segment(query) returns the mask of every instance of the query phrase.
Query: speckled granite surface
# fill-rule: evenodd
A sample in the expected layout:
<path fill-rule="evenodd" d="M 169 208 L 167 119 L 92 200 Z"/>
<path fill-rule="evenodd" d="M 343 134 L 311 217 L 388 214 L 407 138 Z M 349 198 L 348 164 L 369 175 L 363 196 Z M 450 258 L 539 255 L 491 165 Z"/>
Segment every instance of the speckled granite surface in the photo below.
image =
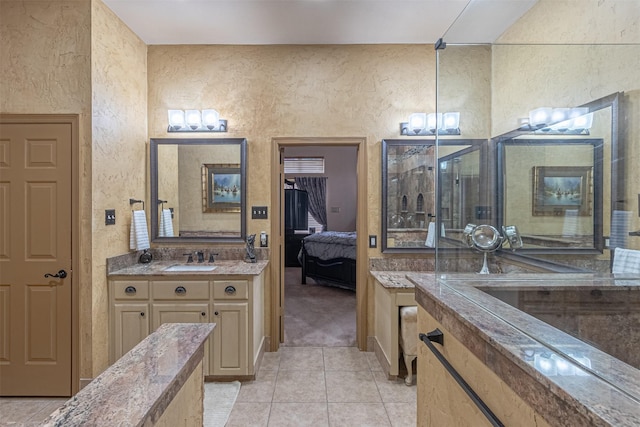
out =
<path fill-rule="evenodd" d="M 204 355 L 204 343 L 214 329 L 215 324 L 174 324 L 164 324 L 90 383 L 51 415 L 42 425 L 47 426 L 110 426 L 153 425 L 163 412 L 202 359 Z"/>
<path fill-rule="evenodd" d="M 640 426 L 640 371 L 483 292 L 480 288 L 507 289 L 537 289 L 543 291 L 557 289 L 590 290 L 606 290 L 620 292 L 640 292 L 640 280 L 615 280 L 606 275 L 578 274 L 529 274 L 505 275 L 449 274 L 437 277 L 433 274 L 408 273 L 406 277 L 416 285 L 416 301 L 474 354 L 507 383 L 510 387 L 553 425 L 572 426 L 595 425 Z M 542 355 L 567 362 L 571 371 L 545 371 L 534 359 Z M 588 358 L 590 369 L 584 366 Z"/>
<path fill-rule="evenodd" d="M 415 287 L 414 283 L 407 279 L 406 275 L 412 272 L 410 271 L 370 271 L 370 273 L 384 288 L 389 289 L 406 289 Z"/>
<path fill-rule="evenodd" d="M 113 270 L 108 275 L 109 277 L 118 276 L 210 276 L 233 275 L 259 275 L 266 267 L 269 261 L 258 261 L 255 263 L 247 263 L 241 260 L 229 260 L 215 261 L 212 265 L 206 262 L 201 264 L 196 263 L 190 264 L 180 261 L 170 261 L 153 261 L 147 264 L 142 264 L 138 263 Z M 216 268 L 212 271 L 200 271 L 168 272 L 163 270 L 174 265 L 190 265 L 199 266 L 214 265 Z"/>

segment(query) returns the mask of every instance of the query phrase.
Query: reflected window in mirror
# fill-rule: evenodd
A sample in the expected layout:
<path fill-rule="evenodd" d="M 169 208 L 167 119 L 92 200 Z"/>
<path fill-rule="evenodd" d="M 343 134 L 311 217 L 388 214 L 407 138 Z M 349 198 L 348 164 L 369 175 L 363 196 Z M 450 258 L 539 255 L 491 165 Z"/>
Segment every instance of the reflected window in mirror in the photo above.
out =
<path fill-rule="evenodd" d="M 151 237 L 153 242 L 243 242 L 246 235 L 246 140 L 242 138 L 220 139 L 157 139 L 150 140 L 151 214 Z"/>
<path fill-rule="evenodd" d="M 433 239 L 427 239 L 431 223 L 437 222 L 442 225 L 431 227 L 433 234 L 435 229 L 445 230 L 436 213 L 436 174 L 441 172 L 438 167 L 441 158 L 454 156 L 458 152 L 461 156 L 479 149 L 487 140 L 449 139 L 438 141 L 442 146 L 437 148 L 435 139 L 414 140 L 382 140 L 382 239 L 381 244 L 383 252 L 433 252 L 435 244 Z M 464 156 L 464 164 L 478 163 L 468 168 L 473 173 L 478 174 L 480 169 L 480 157 L 477 152 L 475 156 Z M 449 202 L 460 198 L 456 195 L 447 194 L 441 197 Z M 448 206 L 450 211 L 460 211 L 459 207 Z"/>

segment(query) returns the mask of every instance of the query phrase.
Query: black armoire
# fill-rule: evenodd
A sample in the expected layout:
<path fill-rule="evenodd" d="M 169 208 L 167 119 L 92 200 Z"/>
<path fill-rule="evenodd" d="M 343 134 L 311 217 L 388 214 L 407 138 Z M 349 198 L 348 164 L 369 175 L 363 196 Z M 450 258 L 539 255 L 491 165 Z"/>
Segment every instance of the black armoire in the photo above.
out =
<path fill-rule="evenodd" d="M 285 189 L 285 266 L 292 267 L 300 266 L 298 259 L 298 254 L 300 250 L 303 238 L 307 236 L 308 232 L 300 233 L 295 233 L 296 230 L 308 230 L 308 195 L 306 191 L 295 189 Z"/>

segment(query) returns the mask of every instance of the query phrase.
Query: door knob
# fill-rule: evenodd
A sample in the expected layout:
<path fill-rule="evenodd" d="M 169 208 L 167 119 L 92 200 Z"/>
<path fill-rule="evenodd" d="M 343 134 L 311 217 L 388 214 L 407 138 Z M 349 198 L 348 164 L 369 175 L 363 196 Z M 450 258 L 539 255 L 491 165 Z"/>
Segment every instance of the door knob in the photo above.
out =
<path fill-rule="evenodd" d="M 45 279 L 50 277 L 63 279 L 67 277 L 67 272 L 64 270 L 58 270 L 60 271 L 56 274 L 49 274 L 51 273 L 44 274 Z"/>

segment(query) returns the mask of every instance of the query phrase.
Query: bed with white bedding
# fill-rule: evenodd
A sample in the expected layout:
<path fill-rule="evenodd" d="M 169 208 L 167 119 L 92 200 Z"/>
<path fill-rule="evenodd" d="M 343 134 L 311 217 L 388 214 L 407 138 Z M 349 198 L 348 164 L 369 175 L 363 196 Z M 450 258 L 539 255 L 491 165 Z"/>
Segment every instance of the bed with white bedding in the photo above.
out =
<path fill-rule="evenodd" d="M 311 278 L 320 284 L 354 290 L 356 286 L 356 232 L 342 232 L 328 231 L 326 232 L 312 234 L 304 238 L 302 242 L 302 247 L 299 254 L 299 260 L 302 266 L 302 284 L 306 284 L 306 278 Z"/>

